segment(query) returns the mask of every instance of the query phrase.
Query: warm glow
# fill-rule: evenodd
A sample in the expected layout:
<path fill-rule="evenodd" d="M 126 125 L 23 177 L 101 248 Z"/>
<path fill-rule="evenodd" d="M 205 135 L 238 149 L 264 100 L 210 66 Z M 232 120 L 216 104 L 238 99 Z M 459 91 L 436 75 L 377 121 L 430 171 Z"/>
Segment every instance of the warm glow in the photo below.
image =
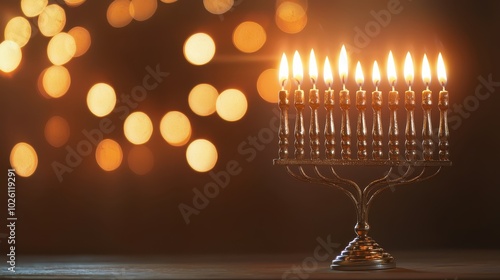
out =
<path fill-rule="evenodd" d="M 290 1 L 282 1 L 277 7 L 275 17 L 275 22 L 279 29 L 286 33 L 293 34 L 297 33 L 303 30 L 306 25 L 308 21 L 308 17 L 306 12 L 307 8 L 307 2 L 303 3 L 294 2 Z"/>
<path fill-rule="evenodd" d="M 53 4 L 46 6 L 39 16 L 38 19 L 38 27 L 40 31 L 43 35 L 47 37 L 51 37 L 57 34 L 62 31 L 66 23 L 66 16 L 65 12 L 63 8 L 56 4 Z"/>
<path fill-rule="evenodd" d="M 73 28 L 67 33 L 70 35 L 74 38 L 76 46 L 76 51 L 74 55 L 74 57 L 78 57 L 86 53 L 90 47 L 91 43 L 91 38 L 90 34 L 88 30 L 82 27 L 78 26 L 77 26 Z"/>
<path fill-rule="evenodd" d="M 260 50 L 266 41 L 266 33 L 263 27 L 259 24 L 255 22 L 251 21 L 245 21 L 236 27 L 233 33 L 233 43 L 238 50 L 245 53 L 252 53 Z"/>
<path fill-rule="evenodd" d="M 10 155 L 10 163 L 11 167 L 15 169 L 16 174 L 22 177 L 28 177 L 32 175 L 35 171 L 37 167 L 38 163 L 38 158 L 37 154 L 35 150 L 31 145 L 24 142 L 20 142 L 15 145 L 12 149 Z"/>
<path fill-rule="evenodd" d="M 50 97 L 55 98 L 59 98 L 65 95 L 69 89 L 71 82 L 71 77 L 69 71 L 63 66 L 54 65 L 44 70 L 42 80 L 42 84 L 44 92 Z"/>
<path fill-rule="evenodd" d="M 59 116 L 52 116 L 47 122 L 45 126 L 44 132 L 45 138 L 50 145 L 57 148 L 62 146 L 66 144 L 69 138 L 70 134 L 70 128 L 68 122 L 63 118 Z"/>
<path fill-rule="evenodd" d="M 25 16 L 30 17 L 34 17 L 39 15 L 47 5 L 48 4 L 48 0 L 21 0 L 21 9 Z"/>
<path fill-rule="evenodd" d="M 387 72 L 389 83 L 392 87 L 392 90 L 394 90 L 394 87 L 396 83 L 397 77 L 395 66 L 394 57 L 393 59 L 392 51 L 389 52 L 387 68 Z"/>
<path fill-rule="evenodd" d="M 105 139 L 100 142 L 96 148 L 96 152 L 95 154 L 96 160 L 99 166 L 105 171 L 112 171 L 116 169 L 122 164 L 123 154 L 121 146 L 115 141 L 111 139 Z"/>
<path fill-rule="evenodd" d="M 130 3 L 129 10 L 130 14 L 135 20 L 140 21 L 144 21 L 148 19 L 153 16 L 157 9 L 157 0 L 132 0 Z"/>
<path fill-rule="evenodd" d="M 161 2 L 166 3 L 173 3 L 177 1 L 178 0 L 161 0 Z"/>
<path fill-rule="evenodd" d="M 29 21 L 23 17 L 19 16 L 13 18 L 9 20 L 5 28 L 4 34 L 5 40 L 10 40 L 16 43 L 21 47 L 25 46 L 29 40 L 31 36 L 31 26 Z"/>
<path fill-rule="evenodd" d="M 147 146 L 143 145 L 133 146 L 129 152 L 127 160 L 129 168 L 137 175 L 144 175 L 148 173 L 153 169 L 154 165 L 154 156 L 151 150 Z"/>
<path fill-rule="evenodd" d="M 236 89 L 227 89 L 220 94 L 217 99 L 216 104 L 216 110 L 218 115 L 224 120 L 232 122 L 240 120 L 246 113 L 248 106 L 246 96 L 240 91 Z"/>
<path fill-rule="evenodd" d="M 414 77 L 414 68 L 412 58 L 410 52 L 408 52 L 405 59 L 404 70 L 404 74 L 405 80 L 411 91 L 411 87 L 413 83 Z"/>
<path fill-rule="evenodd" d="M 197 33 L 192 35 L 188 38 L 184 44 L 183 50 L 185 58 L 192 64 L 197 65 L 203 65 L 211 61 L 215 54 L 216 48 L 215 43 L 212 38 L 208 34 L 202 33 Z"/>
<path fill-rule="evenodd" d="M 316 60 L 314 52 L 314 50 L 312 49 L 310 54 L 309 65 L 309 73 L 310 79 L 311 79 L 314 86 L 314 88 L 317 81 L 318 75 L 318 69 Z"/>
<path fill-rule="evenodd" d="M 128 0 L 113 0 L 108 7 L 106 15 L 108 23 L 113 27 L 118 28 L 124 27 L 130 23 L 133 19 L 129 12 L 130 10 L 131 2 Z"/>
<path fill-rule="evenodd" d="M 223 14 L 230 10 L 233 6 L 234 4 L 234 0 L 203 0 L 203 4 L 206 10 L 211 13 L 214 14 L 218 15 Z"/>
<path fill-rule="evenodd" d="M 438 76 L 439 83 L 443 86 L 443 90 L 446 85 L 447 81 L 447 76 L 445 67 L 441 52 L 440 54 L 439 52 L 438 58 L 438 62 L 437 66 Z"/>
<path fill-rule="evenodd" d="M 128 116 L 125 120 L 123 128 L 124 130 L 124 134 L 128 141 L 136 145 L 140 145 L 146 143 L 150 138 L 152 134 L 153 130 L 153 125 L 151 120 L 148 115 L 142 112 L 134 112 Z"/>
<path fill-rule="evenodd" d="M 267 69 L 262 72 L 259 76 L 257 80 L 257 90 L 261 98 L 270 103 L 274 104 L 278 102 L 278 94 L 276 94 L 282 87 L 277 83 L 275 83 L 276 76 L 278 76 L 278 69 Z"/>
<path fill-rule="evenodd" d="M 97 83 L 90 89 L 87 95 L 87 105 L 90 111 L 95 115 L 99 117 L 105 116 L 112 112 L 115 106 L 116 102 L 116 95 L 114 89 L 110 85 L 103 83 Z"/>
<path fill-rule="evenodd" d="M 279 73 L 279 85 L 282 87 L 284 87 L 289 76 L 289 71 L 287 58 L 285 53 L 283 53 L 280 64 Z"/>
<path fill-rule="evenodd" d="M 194 113 L 200 116 L 208 116 L 212 114 L 216 111 L 216 101 L 219 94 L 216 88 L 209 84 L 203 83 L 204 84 L 199 84 L 194 87 L 190 92 L 188 98 L 188 102 L 189 106 Z"/>
<path fill-rule="evenodd" d="M 357 63 L 355 75 L 355 80 L 357 85 L 361 88 L 364 82 L 364 77 L 361 66 L 360 62 L 358 61 Z"/>
<path fill-rule="evenodd" d="M 380 72 L 377 61 L 374 61 L 372 72 L 372 79 L 373 83 L 376 88 L 377 91 L 380 84 L 381 78 Z"/>
<path fill-rule="evenodd" d="M 339 71 L 340 79 L 344 87 L 347 80 L 348 71 L 348 67 L 347 54 L 346 49 L 344 45 L 342 45 L 342 46 L 339 59 Z"/>
<path fill-rule="evenodd" d="M 87 0 L 64 0 L 67 5 L 71 7 L 75 7 L 79 6 L 85 2 Z"/>
<path fill-rule="evenodd" d="M 303 68 L 300 56 L 298 52 L 299 51 L 295 51 L 293 58 L 292 66 L 293 68 L 293 77 L 296 82 L 299 86 L 299 88 L 301 83 L 302 85 L 303 77 Z"/>
<path fill-rule="evenodd" d="M 424 54 L 424 56 L 422 66 L 422 77 L 423 81 L 427 88 L 428 88 L 431 80 L 431 74 L 430 67 L 426 54 Z"/>
<path fill-rule="evenodd" d="M 75 56 L 76 50 L 76 44 L 75 40 L 72 36 L 67 33 L 62 32 L 52 37 L 48 44 L 47 49 L 47 54 L 50 61 L 52 63 L 55 65 L 62 65 L 68 62 Z"/>
<path fill-rule="evenodd" d="M 324 67 L 323 71 L 323 75 L 325 83 L 328 87 L 330 90 L 333 83 L 333 75 L 330 63 L 328 57 L 328 55 L 325 59 Z"/>
<path fill-rule="evenodd" d="M 215 165 L 217 163 L 218 155 L 216 147 L 209 141 L 205 139 L 198 139 L 190 143 L 186 151 L 186 158 L 188 163 L 191 168 L 198 172 L 206 172 L 211 170 Z"/>
<path fill-rule="evenodd" d="M 187 116 L 181 112 L 177 111 L 172 111 L 165 114 L 162 119 L 160 123 L 160 131 L 162 136 L 167 143 L 173 146 L 182 146 L 186 144 L 189 140 L 192 134 L 192 130 L 190 122 Z"/>
<path fill-rule="evenodd" d="M 0 71 L 8 73 L 14 71 L 19 65 L 21 61 L 22 57 L 22 53 L 19 45 L 11 40 L 6 40 L 0 43 Z"/>

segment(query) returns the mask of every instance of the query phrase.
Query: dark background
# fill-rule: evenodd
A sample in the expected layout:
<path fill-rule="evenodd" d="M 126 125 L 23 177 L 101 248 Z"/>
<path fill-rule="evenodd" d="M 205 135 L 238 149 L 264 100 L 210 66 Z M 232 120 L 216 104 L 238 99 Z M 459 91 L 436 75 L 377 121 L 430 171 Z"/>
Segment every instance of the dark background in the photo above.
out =
<path fill-rule="evenodd" d="M 292 35 L 280 31 L 274 22 L 275 1 L 244 0 L 222 17 L 208 13 L 200 1 L 179 1 L 173 4 L 158 3 L 156 15 L 144 22 L 134 22 L 119 30 L 108 25 L 105 14 L 109 1 L 89 1 L 76 8 L 65 7 L 68 19 L 64 32 L 79 24 L 88 29 L 92 37 L 91 49 L 82 57 L 74 59 L 66 65 L 72 76 L 71 88 L 67 95 L 57 100 L 45 99 L 37 93 L 38 74 L 50 64 L 46 55 L 48 39 L 37 33 L 24 48 L 22 64 L 12 75 L 0 77 L 1 161 L 4 172 L 8 168 L 10 150 L 16 142 L 27 141 L 38 151 L 39 165 L 35 174 L 28 178 L 17 177 L 17 254 L 161 253 L 166 254 L 197 253 L 270 253 L 311 252 L 316 246 L 316 238 L 330 236 L 332 241 L 344 245 L 353 238 L 354 208 L 341 191 L 295 181 L 281 168 L 272 166 L 277 150 L 277 138 L 249 162 L 237 149 L 238 145 L 268 126 L 276 106 L 259 98 L 255 85 L 259 75 L 264 69 L 277 68 L 282 51 L 291 59 L 294 49 L 301 51 L 304 62 L 310 49 L 315 48 L 321 66 L 325 55 L 331 57 L 336 83 L 338 54 L 342 43 L 354 45 L 355 27 L 363 29 L 373 18 L 370 12 L 386 9 L 388 1 L 308 1 L 308 25 L 302 32 Z M 376 200 L 370 213 L 371 235 L 387 250 L 434 248 L 500 248 L 497 238 L 500 233 L 500 180 L 498 176 L 500 99 L 498 87 L 465 118 L 452 111 L 449 115 L 462 120 L 451 126 L 451 157 L 454 165 L 431 180 L 385 192 Z M 499 53 L 500 1 L 415 1 L 401 0 L 402 11 L 363 48 L 356 52 L 350 49 L 351 74 L 355 60 L 361 60 L 368 78 L 373 59 L 379 60 L 383 78 L 382 91 L 388 91 L 384 66 L 388 51 L 393 50 L 401 78 L 404 55 L 411 50 L 418 68 L 424 52 L 429 56 L 433 70 L 438 52 L 442 52 L 447 66 L 451 104 L 473 106 L 472 99 L 480 77 L 500 81 Z M 55 149 L 46 143 L 43 134 L 44 124 L 54 114 L 64 116 L 70 124 L 71 134 L 68 144 L 74 147 L 82 138 L 81 130 L 97 128 L 100 120 L 89 113 L 85 101 L 87 91 L 95 82 L 107 82 L 113 85 L 117 93 L 127 93 L 142 80 L 145 66 L 158 64 L 171 75 L 137 108 L 151 115 L 155 128 L 152 139 L 146 144 L 155 153 L 155 168 L 147 176 L 138 176 L 129 170 L 125 161 L 118 170 L 108 173 L 98 167 L 92 154 L 60 183 L 51 168 L 52 161 L 63 161 L 66 153 L 63 148 Z M 199 215 L 192 215 L 190 224 L 186 225 L 178 209 L 180 203 L 192 204 L 193 188 L 201 189 L 212 180 L 208 173 L 196 173 L 185 162 L 185 147 L 175 148 L 165 143 L 157 129 L 162 114 L 172 110 L 180 110 L 187 114 L 193 126 L 193 138 L 208 138 L 218 147 L 219 159 L 213 171 L 220 172 L 230 160 L 239 161 L 242 170 Z M 233 123 L 225 122 L 216 115 L 202 118 L 193 114 L 187 104 L 187 95 L 194 85 L 205 82 L 214 85 L 220 92 L 227 88 L 239 88 L 247 95 L 249 110 L 243 119 Z M 243 54 L 232 45 L 231 36 L 235 26 L 246 20 L 258 21 L 267 31 L 267 43 L 256 54 Z M 216 41 L 217 53 L 213 60 L 205 66 L 193 66 L 184 59 L 182 49 L 184 41 L 195 32 L 208 32 Z M 0 25 L 2 29 L 12 16 L 21 15 L 19 0 L 0 3 Z M 121 143 L 125 157 L 132 146 L 123 136 L 120 121 L 116 119 L 118 128 L 109 136 Z M 366 180 L 370 172 L 355 168 L 341 170 L 346 176 Z M 5 221 L 6 182 L 1 197 L 0 220 Z M 431 87 L 436 102 L 439 88 L 434 74 Z M 415 91 L 421 92 L 420 71 L 417 67 Z M 397 89 L 402 93 L 406 88 L 400 78 Z M 374 88 L 367 81 L 364 87 L 370 92 Z M 5 239 L 1 239 L 2 252 L 6 252 Z M 354 82 L 350 81 L 349 88 L 354 92 Z M 400 110 L 402 123 L 405 111 Z M 438 116 L 435 109 L 434 125 Z M 379 177 L 382 171 L 374 170 Z"/>

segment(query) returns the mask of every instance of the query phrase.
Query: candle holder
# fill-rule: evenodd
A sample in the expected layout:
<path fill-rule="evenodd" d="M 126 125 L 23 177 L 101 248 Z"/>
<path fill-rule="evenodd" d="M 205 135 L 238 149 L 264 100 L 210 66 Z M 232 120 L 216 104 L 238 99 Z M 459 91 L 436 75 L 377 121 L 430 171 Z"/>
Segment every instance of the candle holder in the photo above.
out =
<path fill-rule="evenodd" d="M 339 135 L 335 135 L 333 113 L 335 103 L 332 90 L 327 90 L 325 94 L 324 107 L 326 111 L 324 136 L 325 140 L 324 154 L 318 154 L 318 110 L 317 93 L 310 101 L 311 120 L 310 125 L 310 141 L 311 159 L 304 158 L 304 107 L 302 94 L 294 95 L 300 99 L 293 103 L 297 112 L 295 127 L 295 158 L 288 157 L 288 113 L 289 105 L 286 94 L 280 93 L 281 118 L 279 131 L 279 158 L 274 160 L 274 165 L 284 166 L 286 171 L 294 178 L 304 182 L 324 184 L 338 189 L 348 196 L 355 206 L 357 222 L 354 228 L 357 237 L 332 261 L 331 270 L 370 270 L 394 268 L 396 264 L 394 258 L 369 236 L 368 213 L 375 197 L 388 188 L 424 181 L 438 174 L 443 166 L 451 166 L 452 162 L 448 159 L 448 138 L 449 134 L 446 119 L 448 100 L 448 92 L 440 94 L 439 107 L 441 115 L 439 137 L 440 142 L 438 159 L 434 159 L 432 151 L 432 135 L 430 113 L 431 105 L 430 96 L 426 95 L 423 103 L 425 120 L 423 124 L 423 155 L 420 159 L 416 151 L 416 141 L 414 115 L 414 95 L 406 92 L 405 103 L 407 112 L 406 133 L 399 136 L 395 111 L 398 104 L 397 92 L 391 91 L 389 98 L 390 114 L 389 118 L 390 126 L 388 133 L 389 141 L 387 157 L 384 157 L 382 150 L 382 118 L 380 109 L 382 101 L 381 93 L 377 91 L 372 94 L 372 106 L 374 118 L 372 134 L 372 158 L 368 158 L 366 137 L 367 131 L 365 122 L 366 96 L 364 92 L 357 95 L 356 104 L 358 111 L 358 119 L 356 133 L 358 154 L 356 159 L 351 158 L 350 133 L 351 129 L 347 113 L 350 106 L 348 91 L 341 90 L 339 106 L 342 112 L 341 129 Z M 345 166 L 365 171 L 371 167 L 384 167 L 386 172 L 363 187 L 353 180 L 340 176 L 337 170 L 339 166 Z M 400 140 L 406 142 L 405 159 L 400 159 L 398 144 Z M 335 136 L 340 138 L 341 154 L 335 155 Z"/>

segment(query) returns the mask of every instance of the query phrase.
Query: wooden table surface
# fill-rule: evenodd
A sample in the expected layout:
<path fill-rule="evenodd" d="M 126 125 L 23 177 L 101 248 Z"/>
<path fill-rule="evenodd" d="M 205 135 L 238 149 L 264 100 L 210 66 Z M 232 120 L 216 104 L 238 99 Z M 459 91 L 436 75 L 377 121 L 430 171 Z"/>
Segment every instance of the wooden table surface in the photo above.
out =
<path fill-rule="evenodd" d="M 441 279 L 457 280 L 468 279 L 500 279 L 500 251 L 491 250 L 487 251 L 483 250 L 457 251 L 443 251 L 391 252 L 397 259 L 397 268 L 379 271 L 350 272 L 332 271 L 329 268 L 330 261 L 318 261 L 316 266 L 310 255 L 203 255 L 191 256 L 187 255 L 177 256 L 86 256 L 81 255 L 59 256 L 18 256 L 15 273 L 7 271 L 7 267 L 4 262 L 0 275 L 1 279 L 185 279 Z"/>

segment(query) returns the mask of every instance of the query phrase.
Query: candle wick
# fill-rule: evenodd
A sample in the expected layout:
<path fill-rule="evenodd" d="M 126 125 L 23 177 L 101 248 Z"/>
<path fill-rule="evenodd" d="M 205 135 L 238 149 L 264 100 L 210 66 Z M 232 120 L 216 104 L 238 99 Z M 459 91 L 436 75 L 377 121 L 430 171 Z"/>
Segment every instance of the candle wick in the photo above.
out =
<path fill-rule="evenodd" d="M 411 91 L 411 84 L 409 84 L 409 91 Z"/>
<path fill-rule="evenodd" d="M 283 79 L 281 86 L 282 86 L 282 90 L 284 90 L 285 86 L 286 79 Z"/>
<path fill-rule="evenodd" d="M 343 90 L 345 91 L 346 90 L 345 83 L 343 83 Z"/>

